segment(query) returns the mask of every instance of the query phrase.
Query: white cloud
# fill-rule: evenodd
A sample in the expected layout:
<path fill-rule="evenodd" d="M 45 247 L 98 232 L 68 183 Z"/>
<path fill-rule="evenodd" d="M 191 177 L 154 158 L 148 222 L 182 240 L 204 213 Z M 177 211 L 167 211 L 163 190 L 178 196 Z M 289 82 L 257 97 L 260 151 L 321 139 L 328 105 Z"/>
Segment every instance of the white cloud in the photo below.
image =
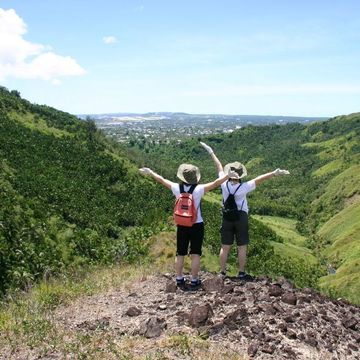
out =
<path fill-rule="evenodd" d="M 114 36 L 106 36 L 104 37 L 103 38 L 103 42 L 106 44 L 110 44 L 117 43 L 118 41 L 116 37 Z"/>
<path fill-rule="evenodd" d="M 21 17 L 19 17 L 13 9 L 5 10 L 0 8 L 0 80 L 11 77 L 26 79 L 39 79 L 51 81 L 55 84 L 59 84 L 58 77 L 82 75 L 86 72 L 72 57 L 58 55 L 51 51 L 49 46 L 33 43 L 28 41 L 23 38 L 27 31 L 27 26 Z"/>

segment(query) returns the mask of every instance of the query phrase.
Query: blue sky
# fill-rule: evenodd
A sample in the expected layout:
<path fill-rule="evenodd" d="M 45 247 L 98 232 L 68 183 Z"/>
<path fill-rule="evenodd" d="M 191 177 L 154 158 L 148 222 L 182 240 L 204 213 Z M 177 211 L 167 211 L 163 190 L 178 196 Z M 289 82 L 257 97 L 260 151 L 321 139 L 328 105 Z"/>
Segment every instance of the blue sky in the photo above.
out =
<path fill-rule="evenodd" d="M 195 113 L 254 114 L 313 116 L 331 116 L 360 111 L 360 1 L 353 0 L 333 1 L 302 1 L 260 0 L 255 2 L 238 0 L 127 1 L 69 0 L 56 1 L 44 0 L 0 0 L 0 84 L 8 88 L 19 90 L 24 98 L 36 103 L 49 105 L 74 114 L 90 113 L 172 111 Z"/>

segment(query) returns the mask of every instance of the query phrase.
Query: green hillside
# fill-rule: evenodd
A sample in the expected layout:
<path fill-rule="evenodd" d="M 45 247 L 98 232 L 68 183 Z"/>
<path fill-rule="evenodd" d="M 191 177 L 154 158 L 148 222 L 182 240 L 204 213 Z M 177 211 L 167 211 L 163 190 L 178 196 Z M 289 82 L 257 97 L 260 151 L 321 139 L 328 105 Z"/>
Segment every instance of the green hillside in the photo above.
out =
<path fill-rule="evenodd" d="M 158 186 L 138 176 L 137 168 L 129 162 L 120 150 L 104 138 L 92 121 L 82 121 L 71 115 L 46 106 L 34 105 L 22 99 L 16 91 L 10 92 L 0 87 L 0 275 L 0 293 L 9 288 L 26 286 L 39 277 L 56 274 L 80 265 L 129 261 L 140 258 L 145 251 L 144 238 L 153 231 L 164 216 L 168 199 L 163 192 L 159 192 Z M 163 207 L 155 205 L 164 202 Z"/>
<path fill-rule="evenodd" d="M 237 130 L 230 134 L 220 134 L 159 145 L 148 143 L 132 143 L 130 148 L 133 160 L 150 166 L 167 176 L 174 176 L 178 164 L 182 162 L 191 162 L 199 166 L 202 172 L 204 181 L 212 179 L 216 176 L 214 165 L 209 156 L 199 144 L 199 140 L 204 141 L 213 148 L 223 164 L 236 160 L 243 162 L 247 166 L 249 179 L 279 167 L 289 169 L 292 176 L 273 179 L 264 183 L 253 193 L 248 196 L 252 214 L 256 215 L 256 219 L 272 229 L 284 241 L 272 243 L 275 253 L 283 258 L 290 259 L 319 259 L 325 268 L 328 264 L 339 266 L 336 276 L 330 275 L 321 280 L 321 285 L 325 292 L 330 281 L 335 283 L 335 290 L 331 290 L 333 294 L 338 290 L 340 295 L 360 304 L 360 290 L 353 284 L 358 264 L 352 260 L 358 257 L 357 249 L 360 238 L 357 227 L 360 221 L 357 199 L 360 191 L 360 112 L 346 116 L 341 116 L 322 122 L 305 125 L 296 124 L 263 126 L 250 126 Z M 335 279 L 342 276 L 341 285 Z"/>
<path fill-rule="evenodd" d="M 298 124 L 263 126 L 251 126 L 226 134 L 212 135 L 202 139 L 194 138 L 158 145 L 140 138 L 141 146 L 134 141 L 131 146 L 122 147 L 105 138 L 92 121 L 82 121 L 71 115 L 46 106 L 32 104 L 21 98 L 18 92 L 0 87 L 0 293 L 12 288 L 25 288 L 38 279 L 71 272 L 78 268 L 100 263 L 105 264 L 152 261 L 148 237 L 164 228 L 171 232 L 175 229 L 168 222 L 173 204 L 172 194 L 146 178 L 139 176 L 137 166 L 148 165 L 171 180 L 175 180 L 176 170 L 180 162 L 192 162 L 200 167 L 204 183 L 217 177 L 212 160 L 199 144 L 200 139 L 212 146 L 223 163 L 239 160 L 246 164 L 250 178 L 280 167 L 289 169 L 292 175 L 267 181 L 249 196 L 251 243 L 249 247 L 248 270 L 256 275 L 265 274 L 275 277 L 282 275 L 292 280 L 299 286 L 320 286 L 326 292 L 346 297 L 356 303 L 360 303 L 360 290 L 358 286 L 359 230 L 359 152 L 360 114 L 339 117 L 307 126 Z M 216 271 L 216 258 L 220 248 L 219 233 L 220 222 L 219 203 L 220 194 L 218 189 L 203 204 L 206 232 L 203 266 Z M 323 277 L 329 264 L 336 268 L 336 274 Z M 230 255 L 231 268 L 235 271 L 236 251 Z"/>

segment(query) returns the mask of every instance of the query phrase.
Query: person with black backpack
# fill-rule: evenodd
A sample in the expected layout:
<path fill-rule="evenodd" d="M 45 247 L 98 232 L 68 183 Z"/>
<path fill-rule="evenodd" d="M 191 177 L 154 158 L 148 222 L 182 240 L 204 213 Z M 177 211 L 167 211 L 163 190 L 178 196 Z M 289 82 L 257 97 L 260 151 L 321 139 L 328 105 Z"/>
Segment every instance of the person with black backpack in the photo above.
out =
<path fill-rule="evenodd" d="M 221 240 L 220 261 L 221 275 L 226 277 L 226 264 L 230 250 L 235 238 L 237 243 L 238 263 L 239 268 L 238 279 L 246 281 L 252 281 L 253 277 L 245 271 L 247 248 L 249 241 L 248 211 L 249 211 L 246 195 L 255 189 L 262 182 L 275 176 L 287 175 L 290 171 L 279 169 L 263 174 L 249 181 L 245 182 L 241 180 L 247 175 L 247 171 L 244 165 L 239 162 L 228 163 L 224 168 L 211 147 L 201 141 L 200 143 L 211 156 L 216 166 L 219 177 L 228 171 L 236 172 L 238 176 L 233 179 L 230 175 L 230 179 L 221 185 L 223 201 L 222 211 Z"/>
<path fill-rule="evenodd" d="M 174 210 L 174 219 L 177 226 L 177 232 L 176 236 L 177 242 L 177 248 L 175 265 L 176 275 L 176 282 L 178 286 L 184 289 L 186 288 L 186 281 L 183 273 L 184 259 L 186 255 L 191 254 L 191 278 L 190 289 L 194 290 L 200 287 L 201 281 L 198 276 L 200 268 L 200 257 L 202 254 L 202 245 L 204 237 L 204 225 L 201 210 L 200 203 L 203 196 L 206 192 L 214 189 L 230 178 L 238 178 L 238 174 L 230 170 L 226 174 L 223 172 L 219 178 L 212 182 L 205 184 L 198 184 L 201 176 L 198 167 L 191 164 L 181 164 L 178 169 L 177 173 L 180 183 L 176 183 L 166 179 L 152 170 L 146 167 L 138 169 L 141 174 L 150 176 L 158 182 L 171 190 L 176 199 Z"/>

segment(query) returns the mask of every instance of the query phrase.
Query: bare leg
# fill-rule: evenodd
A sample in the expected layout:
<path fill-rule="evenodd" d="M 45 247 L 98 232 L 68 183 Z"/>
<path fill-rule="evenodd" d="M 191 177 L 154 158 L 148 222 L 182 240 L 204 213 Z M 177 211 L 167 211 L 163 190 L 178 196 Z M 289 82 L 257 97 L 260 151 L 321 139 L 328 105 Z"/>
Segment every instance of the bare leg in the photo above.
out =
<path fill-rule="evenodd" d="M 200 269 L 200 256 L 196 254 L 191 254 L 191 271 L 192 279 L 196 279 L 198 278 L 198 274 Z"/>
<path fill-rule="evenodd" d="M 220 262 L 221 270 L 222 272 L 226 272 L 226 265 L 228 257 L 229 252 L 231 248 L 231 245 L 222 245 L 220 252 Z"/>
<path fill-rule="evenodd" d="M 247 245 L 241 245 L 243 246 L 238 246 L 238 259 L 239 271 L 241 272 L 245 272 L 246 259 L 247 251 Z"/>
<path fill-rule="evenodd" d="M 184 260 L 184 256 L 177 255 L 175 261 L 175 269 L 177 278 L 179 278 L 183 277 L 183 272 Z"/>

